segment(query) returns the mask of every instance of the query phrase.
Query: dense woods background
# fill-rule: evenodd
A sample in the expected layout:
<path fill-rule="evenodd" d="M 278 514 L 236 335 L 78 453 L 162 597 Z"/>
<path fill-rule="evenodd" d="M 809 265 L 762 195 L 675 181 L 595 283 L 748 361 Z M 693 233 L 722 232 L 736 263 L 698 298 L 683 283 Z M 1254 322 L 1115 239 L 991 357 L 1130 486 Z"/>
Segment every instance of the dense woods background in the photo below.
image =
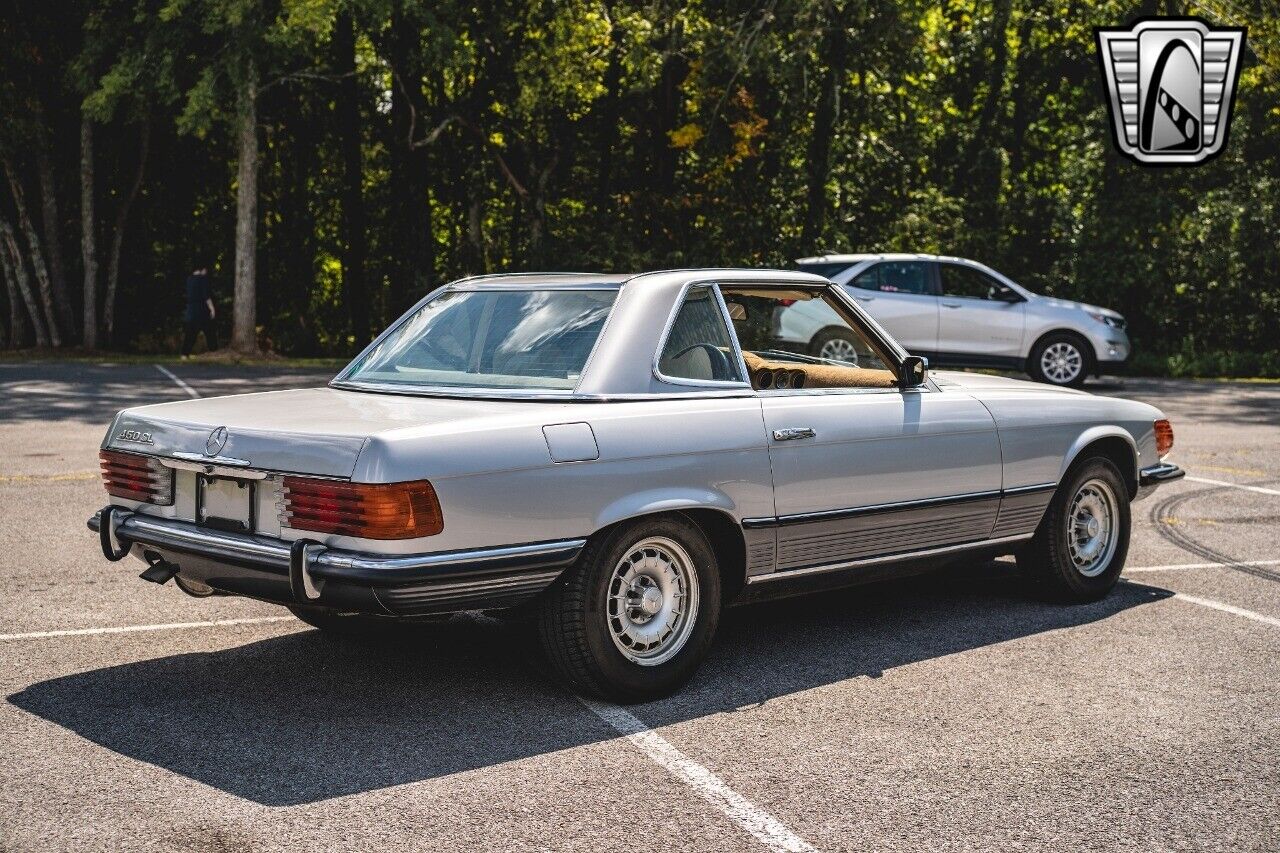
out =
<path fill-rule="evenodd" d="M 781 265 L 821 250 L 937 251 L 982 259 L 1035 290 L 1106 304 L 1127 314 L 1145 366 L 1181 372 L 1280 373 L 1280 17 L 1276 0 L 1190 4 L 1009 0 L 922 2 L 795 0 L 415 2 L 411 0 L 6 0 L 0 30 L 0 274 L 0 339 L 6 347 L 51 346 L 173 351 L 180 332 L 183 280 L 201 262 L 213 267 L 220 323 L 237 350 L 271 349 L 293 355 L 346 355 L 430 288 L 467 273 L 515 269 L 635 270 L 694 265 Z M 1140 14 L 1198 14 L 1217 24 L 1249 27 L 1229 147 L 1219 159 L 1196 168 L 1152 169 L 1131 164 L 1112 150 L 1092 28 L 1129 22 Z"/>

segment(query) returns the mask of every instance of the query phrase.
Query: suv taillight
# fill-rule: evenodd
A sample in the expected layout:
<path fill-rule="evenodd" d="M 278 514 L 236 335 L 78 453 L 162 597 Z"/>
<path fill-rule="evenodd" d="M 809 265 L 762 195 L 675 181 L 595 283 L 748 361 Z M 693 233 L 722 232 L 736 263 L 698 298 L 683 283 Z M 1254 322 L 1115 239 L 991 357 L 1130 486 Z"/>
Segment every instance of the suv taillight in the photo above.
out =
<path fill-rule="evenodd" d="M 1174 434 L 1172 426 L 1169 420 L 1165 419 L 1161 419 L 1154 422 L 1154 428 L 1156 443 L 1156 451 L 1158 457 L 1163 457 L 1169 453 L 1174 444 Z"/>
<path fill-rule="evenodd" d="M 136 454 L 102 450 L 100 454 L 100 464 L 105 487 L 110 495 L 136 501 L 165 506 L 173 504 L 174 495 L 174 480 L 173 471 L 163 465 L 155 458 Z"/>
<path fill-rule="evenodd" d="M 292 529 L 371 539 L 407 539 L 436 535 L 443 530 L 442 512 L 434 488 L 425 480 L 388 484 L 361 484 L 297 477 L 284 477 L 284 516 L 281 523 Z"/>

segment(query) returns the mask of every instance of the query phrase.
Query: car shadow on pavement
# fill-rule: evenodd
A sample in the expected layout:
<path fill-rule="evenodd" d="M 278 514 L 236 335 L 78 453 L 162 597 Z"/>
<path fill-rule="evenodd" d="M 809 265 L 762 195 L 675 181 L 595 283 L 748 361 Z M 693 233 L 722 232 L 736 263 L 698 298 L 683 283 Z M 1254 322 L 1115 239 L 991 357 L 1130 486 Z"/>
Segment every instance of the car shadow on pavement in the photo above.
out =
<path fill-rule="evenodd" d="M 338 640 L 308 630 L 212 652 L 168 655 L 42 681 L 8 697 L 12 704 L 124 756 L 151 764 L 269 807 L 301 804 L 474 770 L 609 739 L 618 735 L 578 701 L 540 677 L 530 631 L 468 614 L 375 640 Z M 711 656 L 695 680 L 675 696 L 632 708 L 635 714 L 654 726 L 725 712 L 816 687 L 878 675 L 892 668 L 1104 619 L 1171 594 L 1164 590 L 1126 582 L 1102 602 L 1072 608 L 1044 603 L 1031 596 L 1006 563 L 990 563 L 903 582 L 876 585 L 730 610 Z"/>

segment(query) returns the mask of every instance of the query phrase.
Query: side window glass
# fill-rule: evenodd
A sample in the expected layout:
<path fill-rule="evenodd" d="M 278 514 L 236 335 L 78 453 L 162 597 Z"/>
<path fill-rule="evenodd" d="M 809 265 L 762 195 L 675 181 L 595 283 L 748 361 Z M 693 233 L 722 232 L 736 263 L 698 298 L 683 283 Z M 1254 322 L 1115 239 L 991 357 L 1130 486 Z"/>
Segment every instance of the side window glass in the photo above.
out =
<path fill-rule="evenodd" d="M 868 290 L 880 290 L 879 263 L 866 270 L 848 283 L 852 286 Z"/>
<path fill-rule="evenodd" d="M 879 285 L 877 289 L 883 292 L 930 295 L 929 274 L 929 265 L 924 262 L 893 262 L 887 261 L 878 265 Z"/>
<path fill-rule="evenodd" d="M 701 381 L 745 381 L 741 374 L 731 338 L 718 301 L 710 287 L 699 286 L 690 289 L 669 331 L 659 362 L 659 370 L 665 377 Z"/>
<path fill-rule="evenodd" d="M 939 265 L 941 284 L 943 295 L 982 299 L 996 299 L 1006 288 L 997 281 L 979 270 L 962 265 L 945 263 Z"/>

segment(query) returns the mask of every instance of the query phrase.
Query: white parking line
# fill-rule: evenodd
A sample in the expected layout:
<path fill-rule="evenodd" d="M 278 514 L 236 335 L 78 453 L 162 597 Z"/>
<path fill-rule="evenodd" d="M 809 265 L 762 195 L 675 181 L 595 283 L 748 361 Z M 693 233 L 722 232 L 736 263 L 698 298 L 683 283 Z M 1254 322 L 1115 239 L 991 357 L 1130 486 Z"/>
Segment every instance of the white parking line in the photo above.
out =
<path fill-rule="evenodd" d="M 1221 602 L 1181 593 L 1174 593 L 1173 598 L 1186 602 L 1232 614 L 1277 627 L 1280 627 L 1280 618 L 1273 617 L 1258 613 Z"/>
<path fill-rule="evenodd" d="M 75 636 L 84 636 L 185 629 L 262 624 L 293 620 L 293 616 L 276 616 L 270 617 L 243 618 L 192 622 L 110 627 L 45 631 L 22 633 L 0 634 L 0 641 L 13 640 L 40 639 Z"/>
<path fill-rule="evenodd" d="M 1216 480 L 1188 475 L 1184 479 L 1188 481 L 1224 487 L 1230 487 L 1262 494 L 1274 496 L 1280 496 L 1280 490 L 1266 488 L 1262 487 Z"/>
<path fill-rule="evenodd" d="M 156 364 L 155 366 L 157 370 L 170 379 L 191 398 L 200 398 L 201 395 L 191 386 L 162 365 Z"/>
<path fill-rule="evenodd" d="M 732 820 L 772 851 L 802 851 L 806 853 L 816 853 L 816 849 L 767 812 L 730 788 L 711 771 L 686 756 L 670 743 L 629 712 L 619 707 L 582 698 L 583 703 L 605 722 L 653 760 L 727 815 Z"/>
<path fill-rule="evenodd" d="M 1250 567 L 1259 567 L 1280 565 L 1280 560 L 1255 560 L 1257 561 L 1219 562 L 1176 564 L 1158 565 L 1154 566 L 1125 568 L 1123 574 L 1168 571 L 1229 567 L 1233 566 Z"/>

